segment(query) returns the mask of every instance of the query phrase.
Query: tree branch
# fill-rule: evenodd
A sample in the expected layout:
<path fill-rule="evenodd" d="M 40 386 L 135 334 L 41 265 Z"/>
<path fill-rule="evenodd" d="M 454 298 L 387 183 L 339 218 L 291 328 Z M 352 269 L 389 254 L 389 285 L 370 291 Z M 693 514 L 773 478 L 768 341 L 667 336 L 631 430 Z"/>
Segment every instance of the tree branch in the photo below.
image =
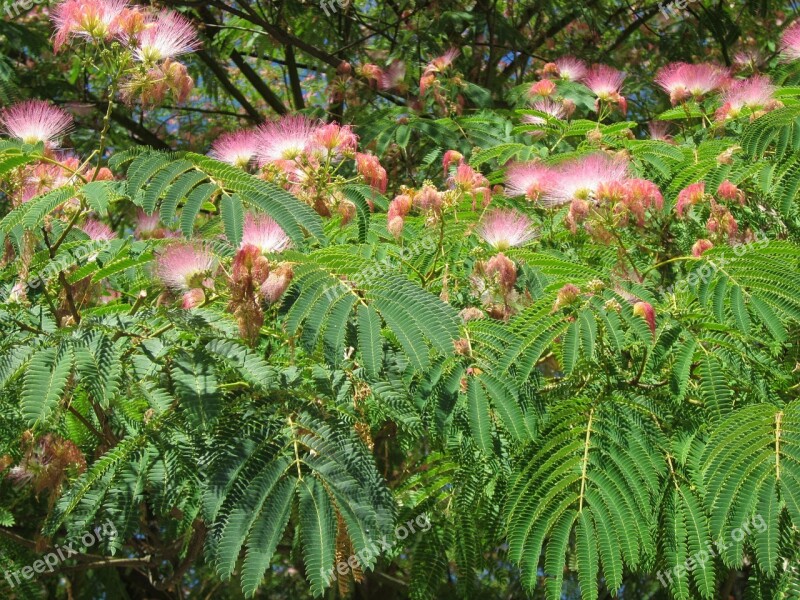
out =
<path fill-rule="evenodd" d="M 247 113 L 249 118 L 254 121 L 260 123 L 263 119 L 257 110 L 248 100 L 240 90 L 233 84 L 225 70 L 215 59 L 204 50 L 197 50 L 195 54 L 214 74 L 220 82 L 222 86 L 243 108 Z"/>

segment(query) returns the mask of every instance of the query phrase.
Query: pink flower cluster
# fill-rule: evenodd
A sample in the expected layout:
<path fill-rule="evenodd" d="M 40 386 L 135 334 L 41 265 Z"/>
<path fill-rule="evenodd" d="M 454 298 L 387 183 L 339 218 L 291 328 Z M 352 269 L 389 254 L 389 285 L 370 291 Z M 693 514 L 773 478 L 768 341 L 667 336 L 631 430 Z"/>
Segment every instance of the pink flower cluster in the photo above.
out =
<path fill-rule="evenodd" d="M 400 60 L 394 60 L 385 70 L 375 64 L 369 63 L 362 64 L 356 68 L 356 73 L 366 79 L 374 89 L 386 90 L 401 89 L 406 73 L 406 66 L 404 61 Z"/>
<path fill-rule="evenodd" d="M 722 106 L 715 112 L 715 120 L 721 121 L 738 117 L 744 108 L 750 110 L 754 118 L 760 115 L 760 110 L 769 111 L 783 105 L 772 97 L 776 89 L 767 76 L 757 75 L 750 78 L 732 81 L 722 96 Z"/>
<path fill-rule="evenodd" d="M 344 225 L 353 217 L 355 206 L 328 189 L 344 159 L 354 159 L 356 170 L 365 182 L 380 192 L 385 192 L 388 184 L 388 175 L 375 155 L 357 152 L 358 138 L 349 126 L 316 121 L 302 115 L 287 115 L 277 120 L 266 123 L 254 129 L 242 130 L 223 134 L 213 143 L 208 155 L 216 159 L 243 169 L 258 169 L 260 176 L 285 186 L 299 197 L 305 200 L 324 216 L 332 215 L 332 204 L 336 204 Z"/>
<path fill-rule="evenodd" d="M 354 158 L 358 139 L 349 126 L 341 126 L 336 123 L 325 124 L 308 118 L 302 115 L 288 115 L 278 120 L 269 122 L 254 129 L 237 131 L 224 134 L 214 142 L 209 154 L 216 159 L 242 168 L 246 167 L 254 160 L 258 166 L 274 165 L 287 174 L 297 177 L 301 175 L 300 165 L 304 164 L 318 166 L 324 161 L 337 162 L 346 157 Z"/>
<path fill-rule="evenodd" d="M 521 246 L 536 237 L 536 232 L 532 227 L 531 220 L 525 215 L 515 210 L 496 210 L 486 214 L 481 222 L 477 232 L 480 237 L 493 248 L 500 251 L 504 251 L 512 247 Z"/>
<path fill-rule="evenodd" d="M 10 136 L 28 144 L 43 143 L 52 147 L 57 146 L 57 140 L 71 129 L 73 124 L 72 117 L 65 111 L 43 100 L 28 100 L 11 106 L 3 110 L 0 114 L 0 128 Z"/>
<path fill-rule="evenodd" d="M 716 198 L 705 193 L 705 181 L 691 184 L 679 192 L 675 208 L 678 218 L 684 218 L 688 208 L 702 204 L 708 197 L 709 217 L 706 223 L 706 229 L 712 236 L 716 236 L 721 239 L 735 240 L 739 230 L 737 222 L 730 210 L 729 205 L 733 204 L 744 205 L 746 201 L 746 196 L 743 190 L 728 180 L 724 180 L 718 187 L 716 191 Z M 693 255 L 698 256 L 714 245 L 708 240 L 699 240 L 692 248 Z"/>
<path fill-rule="evenodd" d="M 800 22 L 795 22 L 788 28 L 783 33 L 780 46 L 783 56 L 788 61 L 792 61 L 800 59 Z"/>
<path fill-rule="evenodd" d="M 146 13 L 139 6 L 129 7 L 126 0 L 64 0 L 53 9 L 52 18 L 55 28 L 54 47 L 57 53 L 70 39 L 79 38 L 97 43 L 117 39 L 128 47 L 135 58 L 143 63 L 151 64 L 194 51 L 200 46 L 196 29 L 187 18 L 173 11 L 162 11 L 155 13 Z"/>
<path fill-rule="evenodd" d="M 122 86 L 123 97 L 127 101 L 140 100 L 143 105 L 152 106 L 160 103 L 169 91 L 178 102 L 184 102 L 195 84 L 183 64 L 174 60 L 179 56 L 192 52 L 200 46 L 198 34 L 191 21 L 179 13 L 165 10 L 152 11 L 135 6 L 129 6 L 125 0 L 66 0 L 56 5 L 52 12 L 52 19 L 55 29 L 54 48 L 57 53 L 71 40 L 80 39 L 96 44 L 117 40 L 128 50 L 133 60 L 142 65 L 143 69 L 133 69 Z"/>
<path fill-rule="evenodd" d="M 488 180 L 480 173 L 476 171 L 465 162 L 462 159 L 455 170 L 447 180 L 448 186 L 458 194 L 466 195 L 472 197 L 472 207 L 475 211 L 477 198 L 482 198 L 482 206 L 487 206 L 491 200 L 492 191 Z"/>
<path fill-rule="evenodd" d="M 27 100 L 8 107 L 0 112 L 0 131 L 19 141 L 29 144 L 43 144 L 46 161 L 32 163 L 19 169 L 15 187 L 8 194 L 12 201 L 12 205 L 16 206 L 33 198 L 77 181 L 80 176 L 90 179 L 108 180 L 114 177 L 105 166 L 96 172 L 92 165 L 82 165 L 80 159 L 71 152 L 58 149 L 60 138 L 72 129 L 72 116 L 65 111 L 42 100 Z M 61 207 L 77 206 L 77 200 L 73 199 Z"/>
<path fill-rule="evenodd" d="M 589 67 L 579 59 L 567 56 L 550 63 L 546 63 L 540 72 L 542 79 L 533 83 L 529 90 L 529 95 L 535 98 L 551 98 L 556 94 L 557 87 L 550 77 L 564 81 L 578 81 L 584 84 L 597 97 L 596 110 L 599 112 L 601 102 L 618 106 L 624 115 L 627 111 L 627 99 L 620 93 L 625 77 L 624 73 L 607 65 L 597 64 Z M 560 112 L 568 116 L 574 109 L 574 103 L 562 99 Z M 549 112 L 553 109 L 552 105 L 542 105 L 543 108 L 535 107 L 558 118 L 564 118 Z"/>
<path fill-rule="evenodd" d="M 460 53 L 458 49 L 453 48 L 447 51 L 442 55 L 431 60 L 425 68 L 421 76 L 419 84 L 420 92 L 420 96 L 424 96 L 426 92 L 436 80 L 436 76 L 446 69 L 451 66 Z"/>
<path fill-rule="evenodd" d="M 669 93 L 672 105 L 683 103 L 691 99 L 699 101 L 712 92 L 721 92 L 721 105 L 715 113 L 715 119 L 719 122 L 738 117 L 745 108 L 750 111 L 751 119 L 760 116 L 763 112 L 777 108 L 783 104 L 773 98 L 775 87 L 767 76 L 757 75 L 744 79 L 732 79 L 729 69 L 710 63 L 689 64 L 681 62 L 668 64 L 658 72 L 655 81 L 665 92 Z M 784 36 L 784 54 L 791 53 L 791 48 L 796 47 L 800 50 L 800 45 L 793 46 L 795 42 L 800 43 L 800 26 L 789 29 Z"/>
<path fill-rule="evenodd" d="M 523 195 L 529 200 L 537 202 L 545 206 L 557 206 L 569 203 L 570 209 L 566 218 L 568 226 L 575 232 L 578 225 L 591 216 L 604 222 L 610 216 L 616 225 L 624 225 L 632 222 L 639 227 L 644 226 L 647 210 L 660 210 L 663 206 L 663 198 L 656 184 L 644 179 L 629 178 L 627 160 L 599 153 L 569 160 L 557 165 L 547 165 L 540 162 L 519 163 L 509 167 L 506 176 L 506 194 L 513 197 Z"/>
<path fill-rule="evenodd" d="M 730 76 L 727 69 L 711 63 L 690 64 L 679 62 L 669 64 L 661 69 L 656 76 L 655 82 L 670 95 L 670 99 L 673 106 L 691 99 L 699 100 L 708 93 L 720 90 L 728 84 Z"/>
<path fill-rule="evenodd" d="M 543 98 L 538 100 L 534 100 L 532 104 L 532 108 L 555 119 L 562 120 L 569 118 L 575 109 L 575 105 L 571 100 L 563 99 L 559 101 L 548 98 Z M 530 125 L 546 125 L 546 119 L 537 115 L 531 115 L 527 114 L 522 116 L 521 122 Z M 535 138 L 542 136 L 545 132 L 541 129 L 527 132 Z"/>
<path fill-rule="evenodd" d="M 528 200 L 537 201 L 546 206 L 555 206 L 568 203 L 575 199 L 586 200 L 596 199 L 597 192 L 601 185 L 624 181 L 627 177 L 628 166 L 627 161 L 601 153 L 594 153 L 575 159 L 568 160 L 557 165 L 546 165 L 539 162 L 520 163 L 510 166 L 506 175 L 506 193 L 510 196 L 525 195 Z"/>

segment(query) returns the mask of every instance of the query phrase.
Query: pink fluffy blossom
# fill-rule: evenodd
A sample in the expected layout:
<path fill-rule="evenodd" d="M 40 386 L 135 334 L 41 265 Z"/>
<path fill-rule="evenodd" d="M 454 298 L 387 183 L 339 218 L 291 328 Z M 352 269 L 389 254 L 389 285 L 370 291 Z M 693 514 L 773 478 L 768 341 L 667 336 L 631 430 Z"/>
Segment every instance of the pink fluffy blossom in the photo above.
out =
<path fill-rule="evenodd" d="M 90 239 L 98 241 L 105 241 L 117 238 L 116 233 L 107 225 L 99 221 L 89 218 L 81 228 L 82 231 L 88 235 Z"/>
<path fill-rule="evenodd" d="M 291 240 L 284 231 L 273 219 L 266 215 L 262 214 L 254 214 L 248 213 L 245 217 L 241 246 L 250 245 L 257 247 L 263 254 L 274 253 L 283 251 L 291 246 Z"/>
<path fill-rule="evenodd" d="M 553 62 L 557 69 L 558 75 L 561 79 L 569 81 L 579 81 L 586 75 L 588 70 L 586 65 L 582 60 L 570 56 L 562 57 Z"/>
<path fill-rule="evenodd" d="M 216 263 L 214 256 L 205 247 L 183 242 L 169 244 L 157 257 L 155 270 L 157 275 L 168 288 L 178 291 L 187 291 L 200 286 L 206 276 L 210 274 Z"/>
<path fill-rule="evenodd" d="M 553 176 L 552 188 L 545 194 L 542 200 L 546 205 L 558 205 L 567 203 L 577 198 L 584 200 L 595 197 L 601 185 L 607 185 L 612 182 L 621 182 L 626 179 L 628 166 L 627 161 L 610 157 L 605 154 L 591 154 L 580 158 L 567 161 L 559 165 Z"/>
<path fill-rule="evenodd" d="M 742 205 L 745 203 L 746 198 L 744 192 L 733 183 L 726 179 L 718 186 L 717 195 L 724 200 L 737 202 Z"/>
<path fill-rule="evenodd" d="M 646 322 L 652 334 L 655 336 L 656 325 L 654 308 L 650 303 L 642 301 L 634 303 L 633 312 L 634 315 L 642 317 Z"/>
<path fill-rule="evenodd" d="M 397 88 L 401 86 L 406 75 L 406 65 L 404 61 L 400 60 L 394 60 L 389 66 L 388 68 L 383 71 L 379 84 L 380 89 L 389 90 Z"/>
<path fill-rule="evenodd" d="M 550 80 L 544 79 L 533 83 L 529 89 L 528 93 L 530 96 L 547 97 L 551 96 L 556 90 L 556 85 Z"/>
<path fill-rule="evenodd" d="M 568 112 L 563 103 L 553 101 L 549 98 L 543 98 L 534 102 L 532 108 L 560 120 L 567 118 Z M 544 125 L 548 122 L 544 118 L 537 115 L 529 115 L 527 114 L 522 116 L 521 121 L 526 124 L 539 125 Z M 533 131 L 528 133 L 536 134 L 541 132 Z"/>
<path fill-rule="evenodd" d="M 341 126 L 337 123 L 329 123 L 319 127 L 314 134 L 307 150 L 311 151 L 315 150 L 320 151 L 323 156 L 336 160 L 340 159 L 344 156 L 353 156 L 357 148 L 358 138 L 353 132 L 350 126 Z"/>
<path fill-rule="evenodd" d="M 605 102 L 609 104 L 616 104 L 624 115 L 627 111 L 627 101 L 625 97 L 620 94 L 621 87 L 625 77 L 624 73 L 606 65 L 599 64 L 592 67 L 582 81 L 596 96 L 595 111 L 600 112 L 600 102 Z"/>
<path fill-rule="evenodd" d="M 58 153 L 57 158 L 63 166 L 46 163 L 38 163 L 28 168 L 24 180 L 24 185 L 13 195 L 12 200 L 18 203 L 24 203 L 37 196 L 51 191 L 75 181 L 76 177 L 70 169 L 78 169 L 80 165 L 79 160 L 75 157 L 65 153 Z M 68 202 L 77 204 L 77 199 L 72 199 Z"/>
<path fill-rule="evenodd" d="M 140 61 L 150 64 L 169 58 L 173 58 L 196 50 L 200 45 L 198 34 L 192 22 L 182 15 L 173 11 L 159 12 L 154 21 L 147 24 L 139 36 L 137 46 L 133 49 L 134 55 Z"/>
<path fill-rule="evenodd" d="M 784 58 L 789 61 L 800 59 L 800 22 L 796 22 L 785 30 L 781 38 L 781 51 Z"/>
<path fill-rule="evenodd" d="M 449 172 L 449 168 L 452 163 L 460 164 L 463 160 L 463 155 L 459 152 L 455 150 L 447 150 L 443 156 L 443 164 L 444 176 L 446 177 Z"/>
<path fill-rule="evenodd" d="M 714 246 L 710 240 L 706 239 L 699 239 L 693 244 L 691 252 L 694 257 L 699 257 L 705 252 L 710 249 Z"/>
<path fill-rule="evenodd" d="M 672 105 L 683 102 L 693 97 L 697 99 L 724 86 L 728 80 L 728 74 L 727 70 L 716 65 L 707 63 L 693 64 L 679 62 L 670 64 L 660 69 L 654 81 L 669 94 Z"/>
<path fill-rule="evenodd" d="M 106 40 L 112 38 L 118 32 L 118 19 L 126 6 L 125 0 L 66 0 L 55 7 L 52 12 L 52 20 L 55 26 L 54 49 L 57 53 L 70 37 L 78 37 L 90 40 Z"/>
<path fill-rule="evenodd" d="M 271 163 L 282 160 L 293 160 L 303 154 L 319 128 L 318 124 L 301 115 L 288 115 L 278 120 L 261 125 L 258 130 L 258 148 L 257 155 L 260 160 L 266 163 Z"/>
<path fill-rule="evenodd" d="M 698 182 L 688 186 L 679 192 L 676 205 L 676 212 L 679 217 L 682 217 L 687 207 L 695 205 L 703 201 L 705 190 L 705 182 Z"/>
<path fill-rule="evenodd" d="M 533 162 L 515 164 L 509 167 L 506 174 L 506 194 L 511 197 L 523 195 L 529 200 L 535 201 L 551 190 L 554 178 L 554 173 L 553 169 L 541 163 Z"/>
<path fill-rule="evenodd" d="M 600 99 L 606 101 L 613 101 L 615 97 L 619 95 L 625 77 L 625 73 L 606 65 L 598 64 L 593 66 L 583 78 L 583 83 Z"/>
<path fill-rule="evenodd" d="M 141 209 L 137 209 L 137 224 L 135 230 L 135 234 L 142 239 L 147 239 L 154 237 L 159 228 L 159 215 L 157 212 L 150 215 L 140 208 Z"/>
<path fill-rule="evenodd" d="M 247 167 L 254 157 L 258 148 L 259 136 L 255 130 L 242 130 L 223 134 L 212 145 L 209 155 L 216 159 L 241 168 Z"/>
<path fill-rule="evenodd" d="M 45 101 L 39 100 L 28 100 L 11 106 L 0 113 L 0 127 L 11 136 L 29 144 L 33 144 L 41 142 L 50 143 L 68 132 L 72 126 L 72 117 L 63 110 Z"/>
<path fill-rule="evenodd" d="M 478 235 L 491 246 L 497 250 L 504 251 L 511 247 L 522 246 L 536 236 L 536 232 L 532 227 L 531 220 L 526 216 L 514 210 L 495 210 L 484 216 L 477 231 Z"/>
<path fill-rule="evenodd" d="M 356 153 L 355 157 L 357 169 L 368 184 L 382 193 L 385 193 L 388 183 L 388 177 L 386 171 L 380 164 L 378 157 L 374 155 L 362 153 Z"/>
<path fill-rule="evenodd" d="M 455 48 L 451 48 L 440 56 L 433 59 L 426 67 L 425 71 L 440 71 L 452 65 L 461 52 Z"/>
<path fill-rule="evenodd" d="M 659 140 L 668 142 L 672 142 L 673 138 L 669 133 L 672 124 L 667 121 L 650 121 L 648 124 L 648 129 L 651 140 Z"/>
<path fill-rule="evenodd" d="M 730 118 L 736 118 L 744 108 L 754 110 L 768 106 L 773 102 L 772 97 L 776 89 L 767 76 L 757 75 L 746 79 L 735 80 L 724 93 L 722 99 L 723 105 L 715 114 L 716 119 L 721 121 Z"/>

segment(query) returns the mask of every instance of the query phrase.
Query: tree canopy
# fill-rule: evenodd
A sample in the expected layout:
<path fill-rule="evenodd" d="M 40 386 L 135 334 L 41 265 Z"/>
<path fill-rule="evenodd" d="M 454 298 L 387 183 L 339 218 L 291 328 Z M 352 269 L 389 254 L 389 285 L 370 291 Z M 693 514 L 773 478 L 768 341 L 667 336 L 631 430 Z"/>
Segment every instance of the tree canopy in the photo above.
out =
<path fill-rule="evenodd" d="M 312 598 L 771 599 L 800 597 L 800 27 L 793 2 L 457 1 L 127 2 L 123 0 L 16 1 L 4 3 L 0 32 L 0 588 L 8 598 Z"/>

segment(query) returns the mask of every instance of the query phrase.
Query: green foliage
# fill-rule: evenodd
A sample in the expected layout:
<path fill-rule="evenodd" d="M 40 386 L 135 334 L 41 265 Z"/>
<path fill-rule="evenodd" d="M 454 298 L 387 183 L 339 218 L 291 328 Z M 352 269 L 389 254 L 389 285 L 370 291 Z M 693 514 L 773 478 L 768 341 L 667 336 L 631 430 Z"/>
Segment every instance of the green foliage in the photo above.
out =
<path fill-rule="evenodd" d="M 117 41 L 63 54 L 67 82 L 47 93 L 66 106 L 80 87 L 79 128 L 61 141 L 85 155 L 79 160 L 48 142 L 0 141 L 0 500 L 0 569 L 19 570 L 36 560 L 30 550 L 63 544 L 109 520 L 119 533 L 64 564 L 57 577 L 26 581 L 11 592 L 27 597 L 220 597 L 543 598 L 764 599 L 800 597 L 800 347 L 800 76 L 794 63 L 778 63 L 773 39 L 764 64 L 739 65 L 735 76 L 769 73 L 771 100 L 725 115 L 718 90 L 673 107 L 651 80 L 663 57 L 643 57 L 636 42 L 687 62 L 693 56 L 687 28 L 699 27 L 697 55 L 719 50 L 725 61 L 744 28 L 774 27 L 773 6 L 748 6 L 733 20 L 729 7 L 709 5 L 668 21 L 646 11 L 631 24 L 620 20 L 631 8 L 615 2 L 579 7 L 563 3 L 454 3 L 434 7 L 354 2 L 332 14 L 295 3 L 230 6 L 177 3 L 172 7 L 205 24 L 203 52 L 183 63 L 143 63 Z M 323 138 L 321 118 L 349 123 L 358 137 L 334 149 L 286 130 L 274 137 L 278 153 L 263 152 L 272 124 L 257 130 L 259 149 L 228 164 L 203 153 L 221 130 L 265 120 L 265 106 L 283 114 L 291 104 Z M 598 99 L 586 85 L 551 73 L 557 46 L 615 58 L 630 74 L 620 95 Z M 183 114 L 158 121 L 172 108 L 141 106 L 173 86 L 184 65 L 202 91 Z M 43 63 L 54 65 L 31 18 L 0 26 L 0 47 L 17 40 L 20 57 L 37 47 Z M 606 173 L 565 176 L 561 168 L 601 154 L 625 164 L 626 178 L 595 185 Z M 555 175 L 539 190 L 532 180 L 511 186 L 510 164 L 529 161 Z M 10 56 L 0 56 L 0 101 L 11 102 L 21 90 L 6 68 Z M 140 97 L 133 84 L 167 66 L 176 69 Z M 674 125 L 669 136 L 646 135 L 642 126 L 653 115 Z M 530 95 L 533 73 L 554 83 L 547 103 Z M 248 227 L 261 216 L 271 217 L 287 239 Z M 90 123 L 86 114 L 107 101 L 109 113 Z M 492 232 L 496 209 L 514 217 Z M 212 105 L 220 110 L 220 126 L 208 127 Z M 97 145 L 88 140 L 96 123 L 104 125 Z M 350 135 L 328 121 L 326 134 Z M 131 136 L 151 146 L 128 147 Z M 571 197 L 552 197 L 551 184 Z"/>

